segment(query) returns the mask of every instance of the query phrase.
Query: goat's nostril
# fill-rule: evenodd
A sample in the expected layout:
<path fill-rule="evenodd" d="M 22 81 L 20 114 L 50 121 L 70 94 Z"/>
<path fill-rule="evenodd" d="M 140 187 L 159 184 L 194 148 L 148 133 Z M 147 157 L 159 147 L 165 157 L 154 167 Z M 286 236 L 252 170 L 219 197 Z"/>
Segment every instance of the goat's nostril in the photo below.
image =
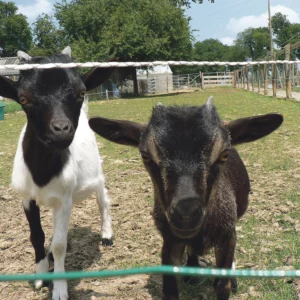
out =
<path fill-rule="evenodd" d="M 186 220 L 194 218 L 195 216 L 199 216 L 202 215 L 202 208 L 200 204 L 199 203 L 199 199 L 197 198 L 191 198 L 193 199 L 188 199 L 180 200 L 176 205 L 172 205 L 170 211 L 171 214 L 175 217 L 179 218 L 183 220 Z"/>
<path fill-rule="evenodd" d="M 63 131 L 67 131 L 69 128 L 69 124 L 65 124 L 64 128 L 63 126 Z"/>
<path fill-rule="evenodd" d="M 57 122 L 53 122 L 52 121 L 51 126 L 53 130 L 54 131 L 58 133 L 64 133 L 69 132 L 71 126 L 70 126 L 69 122 L 59 121 L 55 121 Z"/>

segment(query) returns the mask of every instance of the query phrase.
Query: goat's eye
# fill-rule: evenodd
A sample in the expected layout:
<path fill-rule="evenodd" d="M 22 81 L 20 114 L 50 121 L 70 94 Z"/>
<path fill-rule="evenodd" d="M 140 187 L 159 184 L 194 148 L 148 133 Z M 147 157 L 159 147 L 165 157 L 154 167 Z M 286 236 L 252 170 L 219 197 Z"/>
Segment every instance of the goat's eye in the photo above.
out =
<path fill-rule="evenodd" d="M 84 97 L 86 92 L 84 91 L 86 90 L 81 90 L 79 94 L 79 95 L 82 99 Z"/>
<path fill-rule="evenodd" d="M 144 162 L 146 162 L 146 163 L 151 161 L 151 158 L 149 154 L 145 152 L 141 152 L 141 156 Z"/>
<path fill-rule="evenodd" d="M 223 162 L 227 161 L 227 160 L 229 156 L 229 152 L 230 151 L 227 150 L 223 151 L 219 158 L 219 161 Z"/>
<path fill-rule="evenodd" d="M 28 102 L 27 98 L 23 96 L 21 96 L 20 99 L 20 103 L 23 105 L 27 104 Z"/>

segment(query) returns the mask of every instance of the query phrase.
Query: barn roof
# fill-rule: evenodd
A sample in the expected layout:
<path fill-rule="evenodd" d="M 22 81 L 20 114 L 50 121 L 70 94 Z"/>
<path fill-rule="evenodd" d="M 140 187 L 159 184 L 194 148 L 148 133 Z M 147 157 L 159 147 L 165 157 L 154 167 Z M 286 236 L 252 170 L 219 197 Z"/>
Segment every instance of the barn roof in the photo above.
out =
<path fill-rule="evenodd" d="M 16 57 L 0 57 L 0 65 L 6 65 L 13 64 L 17 65 L 19 63 L 19 59 Z M 19 75 L 19 71 L 18 70 L 10 69 L 0 69 L 0 75 Z"/>

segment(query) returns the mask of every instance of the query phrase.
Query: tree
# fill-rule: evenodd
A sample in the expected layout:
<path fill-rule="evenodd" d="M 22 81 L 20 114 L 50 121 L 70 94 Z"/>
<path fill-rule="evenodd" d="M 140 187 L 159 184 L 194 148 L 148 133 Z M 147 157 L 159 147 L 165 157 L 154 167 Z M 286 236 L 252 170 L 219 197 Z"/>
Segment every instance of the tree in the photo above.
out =
<path fill-rule="evenodd" d="M 290 23 L 290 22 L 287 18 L 287 16 L 280 13 L 276 13 L 272 18 L 272 22 L 273 30 L 275 36 L 274 40 L 277 45 L 278 48 L 282 48 L 288 43 L 292 44 L 296 42 L 300 41 L 300 24 L 298 23 Z M 292 55 L 292 59 L 296 58 L 294 57 L 300 58 L 300 49 L 298 48 L 293 51 Z"/>
<path fill-rule="evenodd" d="M 203 2 L 203 0 L 170 0 L 170 3 L 178 7 L 185 6 L 188 8 L 190 8 L 191 4 L 191 2 L 202 4 Z M 208 0 L 208 2 L 214 3 L 214 0 Z"/>
<path fill-rule="evenodd" d="M 184 11 L 180 8 L 170 4 L 168 0 L 76 0 L 69 2 L 65 0 L 60 4 L 55 4 L 56 11 L 55 15 L 63 31 L 67 41 L 71 44 L 75 56 L 82 61 L 106 61 L 111 59 L 121 61 L 142 61 L 165 60 L 169 59 L 176 60 L 190 59 L 192 47 L 191 42 L 191 34 L 188 20 L 184 15 Z M 121 68 L 122 77 L 130 75 L 136 84 L 136 73 L 134 68 L 126 69 Z"/>
<path fill-rule="evenodd" d="M 207 39 L 203 41 L 195 43 L 193 51 L 193 59 L 197 61 L 226 61 L 227 59 L 228 50 L 229 46 L 222 44 L 219 40 L 215 39 Z M 211 71 L 209 72 L 223 71 L 225 70 L 224 66 L 205 66 L 201 67 L 202 72 L 206 72 Z"/>
<path fill-rule="evenodd" d="M 249 59 L 256 60 L 265 57 L 270 50 L 269 31 L 267 27 L 262 27 L 258 28 L 249 28 L 237 34 L 237 39 L 235 42 L 235 51 L 234 49 L 235 56 L 235 60 L 239 61 L 243 61 Z"/>
<path fill-rule="evenodd" d="M 12 2 L 5 2 L 0 0 L 0 56 L 15 56 L 18 50 L 28 51 L 30 47 L 32 39 L 30 28 L 25 16 L 21 14 L 17 14 L 17 9 L 16 5 Z"/>
<path fill-rule="evenodd" d="M 74 0 L 69 3 L 65 0 L 60 4 L 55 5 L 56 11 L 55 15 L 58 20 L 60 25 L 63 30 L 67 40 L 71 43 L 76 56 L 83 61 L 90 60 L 107 60 L 112 58 L 125 61 L 133 61 L 165 59 L 187 59 L 191 52 L 191 35 L 188 20 L 184 17 L 184 13 L 182 9 L 170 5 L 168 0 Z"/>
<path fill-rule="evenodd" d="M 61 48 L 65 47 L 64 40 L 63 36 L 60 30 L 58 30 L 53 21 L 52 17 L 46 14 L 43 14 L 38 17 L 36 21 L 33 25 L 33 36 L 34 36 L 32 48 L 30 50 L 30 54 L 34 56 L 46 56 L 51 55 L 56 52 Z"/>

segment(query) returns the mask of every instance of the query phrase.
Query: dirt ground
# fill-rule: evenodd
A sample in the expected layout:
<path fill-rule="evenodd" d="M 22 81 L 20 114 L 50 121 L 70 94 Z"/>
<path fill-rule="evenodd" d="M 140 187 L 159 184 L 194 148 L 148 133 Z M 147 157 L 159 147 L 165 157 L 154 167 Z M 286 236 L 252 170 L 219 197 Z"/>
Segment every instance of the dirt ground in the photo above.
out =
<path fill-rule="evenodd" d="M 276 92 L 276 98 L 281 98 L 285 99 L 286 97 L 286 91 L 283 89 L 277 89 Z M 296 92 L 292 91 L 292 99 L 295 101 L 300 101 L 300 92 Z M 268 89 L 268 96 L 273 97 L 273 91 L 272 89 Z M 264 95 L 264 90 L 262 87 L 260 90 L 260 94 L 263 95 Z M 255 93 L 257 93 L 259 88 L 255 87 L 254 90 Z M 250 84 L 250 90 L 252 93 L 252 87 Z"/>
<path fill-rule="evenodd" d="M 159 236 L 153 229 L 153 221 L 151 215 L 152 205 L 145 206 L 144 202 L 138 199 L 136 190 L 140 190 L 143 198 L 152 196 L 151 184 L 146 175 L 142 174 L 145 179 L 143 186 L 135 186 L 131 181 L 129 187 L 126 182 L 110 183 L 108 179 L 107 185 L 111 199 L 111 210 L 114 232 L 114 245 L 110 247 L 101 246 L 100 219 L 95 197 L 91 198 L 74 207 L 69 232 L 69 242 L 71 246 L 66 258 L 66 270 L 94 270 L 123 268 L 138 265 L 157 265 L 161 262 L 159 256 L 161 241 Z M 28 225 L 22 207 L 20 199 L 10 190 L 0 186 L 0 208 L 1 212 L 0 235 L 0 273 L 35 273 L 34 258 L 34 251 L 30 243 Z M 143 275 L 106 279 L 101 280 L 93 279 L 69 282 L 69 293 L 70 299 L 80 300 L 91 299 L 152 299 L 151 293 L 147 287 L 156 278 Z M 17 300 L 24 299 L 51 299 L 48 287 L 35 292 L 30 282 L 15 282 L 13 283 L 0 283 L 0 299 L 13 299 Z M 46 236 L 46 247 L 49 247 L 51 236 L 51 211 L 41 208 L 42 225 Z M 145 171 L 136 170 L 136 176 Z M 140 231 L 141 225 L 149 230 Z M 144 264 L 143 258 L 147 257 Z M 121 177 L 126 176 L 125 172 Z"/>
<path fill-rule="evenodd" d="M 120 172 L 120 182 L 110 182 L 108 175 L 107 185 L 111 199 L 111 209 L 114 231 L 114 245 L 110 247 L 102 247 L 101 242 L 98 208 L 94 197 L 74 207 L 69 232 L 69 242 L 71 246 L 67 254 L 66 265 L 66 270 L 81 270 L 92 271 L 104 269 L 113 269 L 147 265 L 160 265 L 160 257 L 161 239 L 154 227 L 151 214 L 152 208 L 151 200 L 152 196 L 152 187 L 147 175 L 143 169 L 138 167 L 133 175 L 139 177 L 138 181 L 126 182 L 127 171 Z M 13 192 L 4 187 L 0 187 L 0 208 L 1 212 L 0 237 L 0 273 L 34 273 L 34 252 L 29 240 L 29 228 L 23 212 L 21 202 Z M 160 299 L 161 281 L 160 276 L 137 275 L 128 277 L 103 279 L 91 279 L 69 282 L 69 293 L 70 299 L 79 300 L 111 299 Z M 51 299 L 51 293 L 47 286 L 36 292 L 31 283 L 27 282 L 0 283 L 0 299 L 7 300 L 33 299 L 46 300 Z M 276 188 L 271 188 L 269 180 L 265 179 L 260 183 L 251 196 L 251 202 L 261 198 L 262 194 L 267 193 L 276 202 Z M 51 239 L 51 211 L 42 207 L 41 212 L 42 223 L 46 236 L 46 247 L 48 247 Z M 254 206 L 248 212 L 258 218 L 273 219 L 269 210 L 262 211 Z M 212 280 L 207 285 L 207 294 L 199 294 L 200 299 L 213 299 Z M 231 297 L 237 300 L 248 300 L 249 293 Z M 272 211 L 273 215 L 288 208 L 278 205 L 277 209 Z M 281 176 L 276 179 L 277 185 L 284 184 Z M 300 289 L 300 281 L 294 281 L 295 287 Z M 255 267 L 255 263 L 251 265 L 240 265 L 237 267 Z M 245 252 L 245 248 L 237 251 Z M 142 179 L 142 185 L 138 184 Z M 196 299 L 188 297 L 185 299 Z"/>
<path fill-rule="evenodd" d="M 299 209 L 300 150 L 299 141 L 299 124 L 292 117 L 289 124 L 295 124 L 293 130 L 287 127 L 273 134 L 273 138 L 239 148 L 239 152 L 243 158 L 250 176 L 252 189 L 248 211 L 237 225 L 238 238 L 237 251 L 237 268 L 265 269 L 269 268 L 290 269 L 299 261 L 299 245 L 295 236 L 300 234 L 300 219 L 296 213 Z M 160 256 L 162 240 L 155 228 L 152 218 L 153 197 L 152 183 L 142 165 L 137 151 L 128 150 L 123 148 L 114 148 L 115 157 L 102 155 L 104 162 L 104 172 L 109 195 L 111 199 L 111 211 L 114 233 L 114 245 L 110 247 L 101 246 L 100 219 L 95 196 L 74 207 L 69 232 L 70 247 L 66 259 L 66 271 L 79 270 L 90 271 L 160 265 Z M 0 186 L 0 273 L 35 273 L 34 254 L 29 237 L 29 227 L 22 208 L 21 199 L 6 186 Z M 161 276 L 138 275 L 129 277 L 77 280 L 68 282 L 70 300 L 121 299 L 160 299 L 161 291 Z M 36 292 L 30 282 L 0 282 L 0 300 L 21 300 L 26 299 L 51 300 L 51 289 L 45 287 Z M 276 290 L 280 281 L 273 280 L 267 281 L 247 279 L 241 282 L 237 295 L 231 295 L 232 300 L 262 299 L 273 300 L 297 300 L 294 298 L 266 298 L 265 293 Z M 183 300 L 201 299 L 206 300 L 215 299 L 211 280 L 201 279 L 196 292 L 189 293 L 193 289 L 185 285 Z M 42 224 L 46 237 L 46 248 L 49 247 L 52 234 L 51 210 L 41 207 Z M 283 293 L 287 285 L 297 292 L 300 300 L 300 280 L 280 280 Z M 271 150 L 265 154 L 265 159 L 271 162 L 274 155 L 280 162 L 275 161 L 266 168 L 265 161 L 256 156 L 256 152 L 262 152 L 270 144 Z M 215 263 L 211 252 L 204 260 L 210 267 Z M 227 93 L 238 93 L 237 89 L 222 91 L 223 96 Z M 100 151 L 102 154 L 103 145 L 100 141 Z M 111 146 L 106 144 L 107 153 Z M 268 284 L 267 288 L 262 293 L 263 287 Z M 286 196 L 290 191 L 290 199 Z M 119 105 L 123 111 L 124 106 Z M 277 142 L 272 142 L 275 137 Z"/>

